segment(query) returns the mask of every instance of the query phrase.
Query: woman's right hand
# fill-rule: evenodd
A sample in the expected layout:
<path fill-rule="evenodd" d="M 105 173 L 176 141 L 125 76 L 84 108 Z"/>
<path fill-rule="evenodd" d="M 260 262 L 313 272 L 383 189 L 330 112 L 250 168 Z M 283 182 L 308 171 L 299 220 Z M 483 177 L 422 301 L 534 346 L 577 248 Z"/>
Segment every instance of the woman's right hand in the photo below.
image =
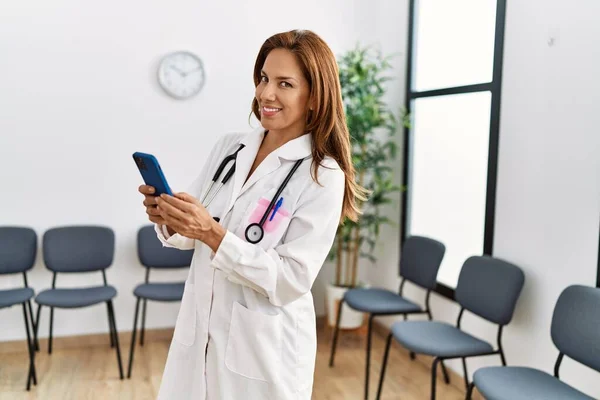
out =
<path fill-rule="evenodd" d="M 138 189 L 140 193 L 144 194 L 144 199 L 143 203 L 146 208 L 146 213 L 148 214 L 150 222 L 156 223 L 160 225 L 165 225 L 166 223 L 160 214 L 157 208 L 156 196 L 154 195 L 155 191 L 154 187 L 147 185 L 141 185 Z"/>

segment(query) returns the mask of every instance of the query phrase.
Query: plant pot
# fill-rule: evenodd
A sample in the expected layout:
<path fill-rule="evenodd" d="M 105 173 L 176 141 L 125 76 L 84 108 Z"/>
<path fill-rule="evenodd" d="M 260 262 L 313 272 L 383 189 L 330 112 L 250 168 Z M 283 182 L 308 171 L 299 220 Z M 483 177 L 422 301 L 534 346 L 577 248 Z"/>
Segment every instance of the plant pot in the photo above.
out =
<path fill-rule="evenodd" d="M 328 323 L 330 327 L 335 327 L 336 323 L 339 304 L 347 290 L 351 288 L 336 286 L 332 284 L 327 284 L 327 307 Z M 340 329 L 356 329 L 362 327 L 364 320 L 364 313 L 354 310 L 344 303 L 340 323 Z"/>

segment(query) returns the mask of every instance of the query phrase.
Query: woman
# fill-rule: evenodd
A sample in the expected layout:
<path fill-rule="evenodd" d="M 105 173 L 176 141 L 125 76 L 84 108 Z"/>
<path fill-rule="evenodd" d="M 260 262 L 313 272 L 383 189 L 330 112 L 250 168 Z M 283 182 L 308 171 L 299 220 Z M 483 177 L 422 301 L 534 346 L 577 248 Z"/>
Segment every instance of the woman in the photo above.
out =
<path fill-rule="evenodd" d="M 339 224 L 346 218 L 356 220 L 358 212 L 355 200 L 363 198 L 363 190 L 356 185 L 335 57 L 323 40 L 310 31 L 292 31 L 274 35 L 265 42 L 259 52 L 254 69 L 255 96 L 251 109 L 262 126 L 249 134 L 228 134 L 219 140 L 189 192 L 153 197 L 153 188 L 140 186 L 150 220 L 155 223 L 158 237 L 166 246 L 195 250 L 158 397 L 167 400 L 197 399 L 222 400 L 311 399 L 316 352 L 316 326 L 311 287 L 331 247 Z M 219 191 L 214 190 L 233 163 L 228 164 L 207 196 L 213 176 L 225 158 L 237 154 L 234 175 Z"/>

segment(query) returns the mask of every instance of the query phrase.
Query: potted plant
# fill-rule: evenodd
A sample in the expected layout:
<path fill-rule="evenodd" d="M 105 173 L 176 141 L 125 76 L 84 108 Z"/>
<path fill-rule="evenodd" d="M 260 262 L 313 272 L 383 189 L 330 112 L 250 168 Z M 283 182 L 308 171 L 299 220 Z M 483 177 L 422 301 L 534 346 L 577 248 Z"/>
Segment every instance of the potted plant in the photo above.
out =
<path fill-rule="evenodd" d="M 375 262 L 374 251 L 382 224 L 392 224 L 391 220 L 382 214 L 382 207 L 392 202 L 391 196 L 402 189 L 393 183 L 393 172 L 389 162 L 396 158 L 397 151 L 396 138 L 399 118 L 404 126 L 408 126 L 409 118 L 402 110 L 396 117 L 383 100 L 386 90 L 385 83 L 392 79 L 384 74 L 391 68 L 390 57 L 383 57 L 381 53 L 373 48 L 357 45 L 355 49 L 349 51 L 342 55 L 338 62 L 340 79 L 347 123 L 351 138 L 353 164 L 356 170 L 356 182 L 369 191 L 367 200 L 358 204 L 362 213 L 357 222 L 346 220 L 339 228 L 328 259 L 335 262 L 335 281 L 327 286 L 327 310 L 330 327 L 335 325 L 339 302 L 347 289 L 359 287 L 358 276 L 359 258 Z M 346 329 L 359 328 L 363 323 L 363 314 L 345 307 L 343 311 L 340 327 Z"/>

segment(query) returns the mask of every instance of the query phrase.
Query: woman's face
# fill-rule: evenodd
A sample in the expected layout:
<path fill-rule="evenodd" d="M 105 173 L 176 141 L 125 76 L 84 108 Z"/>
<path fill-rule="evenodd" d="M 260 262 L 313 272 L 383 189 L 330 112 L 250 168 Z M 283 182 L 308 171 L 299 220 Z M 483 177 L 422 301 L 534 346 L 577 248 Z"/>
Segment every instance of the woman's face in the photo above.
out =
<path fill-rule="evenodd" d="M 306 119 L 308 111 L 308 105 L 310 89 L 309 85 L 302 72 L 296 57 L 289 51 L 285 49 L 274 49 L 268 55 L 262 68 L 260 82 L 256 89 L 255 96 L 258 102 L 262 126 L 267 130 L 281 134 L 296 136 L 305 133 Z"/>

